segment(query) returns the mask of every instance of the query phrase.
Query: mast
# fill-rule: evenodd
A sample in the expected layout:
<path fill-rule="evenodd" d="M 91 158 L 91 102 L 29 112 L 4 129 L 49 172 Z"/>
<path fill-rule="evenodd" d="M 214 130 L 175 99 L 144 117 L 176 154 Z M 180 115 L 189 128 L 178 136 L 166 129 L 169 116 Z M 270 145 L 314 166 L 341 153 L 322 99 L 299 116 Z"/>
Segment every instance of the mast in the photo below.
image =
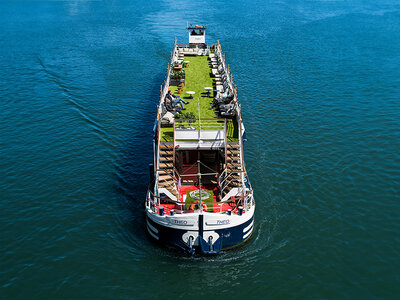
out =
<path fill-rule="evenodd" d="M 200 209 L 202 215 L 203 208 L 202 201 L 201 184 L 201 180 L 200 163 L 200 159 L 198 159 L 198 175 L 199 187 L 200 205 Z M 201 128 L 200 121 L 201 123 L 200 114 L 200 108 L 199 97 L 198 100 L 198 117 L 199 135 L 199 143 L 201 143 Z"/>
<path fill-rule="evenodd" d="M 201 143 L 201 126 L 200 121 L 201 123 L 200 114 L 200 108 L 199 97 L 198 100 L 198 122 L 199 130 L 198 128 L 199 136 L 199 143 Z"/>
<path fill-rule="evenodd" d="M 202 195 L 201 191 L 202 193 L 201 186 L 201 179 L 200 164 L 200 160 L 198 160 L 198 172 L 197 176 L 198 174 L 199 184 L 199 189 L 200 205 L 200 210 L 201 214 L 203 210 L 202 207 L 203 207 L 202 202 Z"/>

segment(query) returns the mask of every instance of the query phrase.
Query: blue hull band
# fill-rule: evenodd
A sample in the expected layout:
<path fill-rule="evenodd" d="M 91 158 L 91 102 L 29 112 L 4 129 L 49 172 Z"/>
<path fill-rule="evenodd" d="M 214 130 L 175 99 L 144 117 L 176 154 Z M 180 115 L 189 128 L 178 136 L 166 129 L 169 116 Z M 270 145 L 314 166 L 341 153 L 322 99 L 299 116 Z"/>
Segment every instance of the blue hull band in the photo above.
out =
<path fill-rule="evenodd" d="M 208 254 L 215 254 L 224 249 L 236 246 L 247 240 L 251 236 L 250 232 L 254 229 L 251 227 L 245 232 L 242 231 L 253 222 L 254 216 L 250 220 L 240 225 L 233 227 L 223 229 L 211 230 L 210 231 L 204 230 L 204 233 L 211 232 L 211 231 L 216 232 L 219 236 L 218 240 L 214 242 L 211 250 L 208 242 L 201 238 L 200 245 L 203 253 Z M 189 230 L 184 230 L 167 227 L 156 223 L 146 216 L 146 220 L 152 227 L 147 226 L 148 231 L 152 237 L 161 242 L 169 245 L 175 247 L 188 251 L 190 250 L 188 245 L 184 242 L 182 236 Z M 151 227 L 157 229 L 155 231 Z M 203 231 L 202 227 L 200 231 Z"/>

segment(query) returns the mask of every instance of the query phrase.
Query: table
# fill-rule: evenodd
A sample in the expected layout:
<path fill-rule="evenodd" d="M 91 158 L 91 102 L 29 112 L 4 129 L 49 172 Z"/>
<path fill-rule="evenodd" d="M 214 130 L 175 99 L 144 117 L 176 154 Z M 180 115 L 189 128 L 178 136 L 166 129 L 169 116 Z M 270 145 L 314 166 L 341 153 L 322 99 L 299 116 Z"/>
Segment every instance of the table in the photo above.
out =
<path fill-rule="evenodd" d="M 196 93 L 193 91 L 187 91 L 186 93 L 190 95 L 190 99 L 193 99 L 193 95 Z"/>
<path fill-rule="evenodd" d="M 207 96 L 210 97 L 210 91 L 214 90 L 213 89 L 212 87 L 207 87 L 203 88 L 207 91 Z"/>

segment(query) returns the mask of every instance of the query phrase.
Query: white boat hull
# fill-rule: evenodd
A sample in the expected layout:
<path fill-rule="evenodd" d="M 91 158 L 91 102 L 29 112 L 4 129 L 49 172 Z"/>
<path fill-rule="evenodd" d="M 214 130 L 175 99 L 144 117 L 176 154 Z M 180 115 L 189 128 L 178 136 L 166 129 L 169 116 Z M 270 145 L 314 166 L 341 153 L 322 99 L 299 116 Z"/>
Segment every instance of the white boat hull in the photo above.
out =
<path fill-rule="evenodd" d="M 150 236 L 156 240 L 192 253 L 196 251 L 205 254 L 216 254 L 222 250 L 236 246 L 248 240 L 253 233 L 254 215 L 255 206 L 242 215 L 232 214 L 233 215 L 201 212 L 197 213 L 168 215 L 161 216 L 148 210 L 146 212 L 146 217 L 147 229 Z"/>

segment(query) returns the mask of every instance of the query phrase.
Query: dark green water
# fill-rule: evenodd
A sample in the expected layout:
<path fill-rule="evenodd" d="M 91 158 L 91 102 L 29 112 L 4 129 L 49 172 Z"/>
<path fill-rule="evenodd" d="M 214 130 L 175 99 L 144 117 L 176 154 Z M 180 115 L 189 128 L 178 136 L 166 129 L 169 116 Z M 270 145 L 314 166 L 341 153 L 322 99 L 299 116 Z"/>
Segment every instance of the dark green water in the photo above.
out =
<path fill-rule="evenodd" d="M 180 1 L 156 1 L 146 4 L 136 1 L 0 1 L 0 247 L 0 299 L 119 299 L 178 298 L 211 299 L 220 298 L 247 299 L 251 298 L 346 299 L 398 298 L 400 294 L 400 26 L 400 3 L 393 1 L 246 1 L 238 3 L 203 0 L 190 4 Z M 148 165 L 152 158 L 152 130 L 159 90 L 176 34 L 179 42 L 187 42 L 186 21 L 208 25 L 208 43 L 220 39 L 237 84 L 248 138 L 244 155 L 258 204 L 253 239 L 245 246 L 214 257 L 189 257 L 153 244 L 146 236 L 142 207 L 148 180 Z"/>

